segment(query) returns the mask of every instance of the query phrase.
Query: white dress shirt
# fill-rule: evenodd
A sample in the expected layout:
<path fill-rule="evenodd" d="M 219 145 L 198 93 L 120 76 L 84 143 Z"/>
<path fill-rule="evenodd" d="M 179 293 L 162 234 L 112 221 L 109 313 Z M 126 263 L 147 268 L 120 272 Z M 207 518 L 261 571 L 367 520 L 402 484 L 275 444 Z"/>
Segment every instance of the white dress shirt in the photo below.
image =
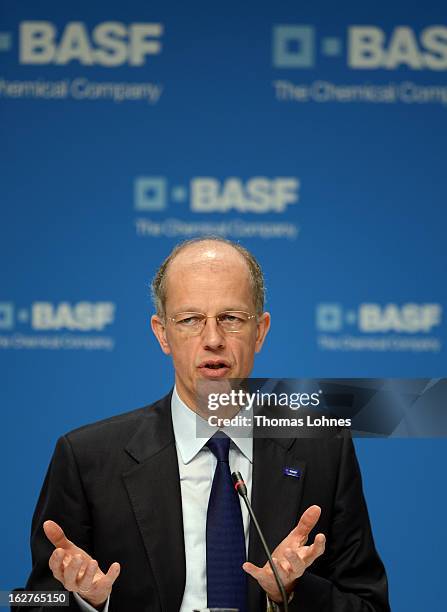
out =
<path fill-rule="evenodd" d="M 205 446 L 208 440 L 219 428 L 214 428 L 206 439 L 196 437 L 196 420 L 201 418 L 184 404 L 174 388 L 172 399 L 172 418 L 178 458 L 182 503 L 186 566 L 186 584 L 180 612 L 186 612 L 207 607 L 206 562 L 206 524 L 208 503 L 217 460 L 213 453 Z M 231 428 L 222 429 L 231 439 L 229 455 L 230 471 L 240 471 L 244 478 L 250 499 L 251 494 L 253 447 L 252 438 L 236 438 Z M 248 549 L 249 515 L 244 504 L 242 504 L 242 513 L 247 551 Z"/>
<path fill-rule="evenodd" d="M 201 418 L 182 401 L 174 387 L 171 403 L 172 419 L 177 453 L 180 479 L 186 566 L 186 581 L 183 599 L 179 612 L 190 612 L 207 607 L 206 560 L 206 524 L 208 503 L 217 460 L 213 453 L 206 446 L 207 441 L 219 428 L 208 428 L 209 434 L 207 438 L 197 438 L 196 433 L 196 420 Z M 248 496 L 251 500 L 253 441 L 251 437 L 237 437 L 234 429 L 229 427 L 222 430 L 231 438 L 229 457 L 230 470 L 241 472 L 247 487 Z M 249 517 L 245 504 L 241 504 L 247 552 L 248 551 Z M 80 608 L 86 612 L 98 612 L 75 593 Z M 104 607 L 103 612 L 108 612 L 109 598 Z"/>

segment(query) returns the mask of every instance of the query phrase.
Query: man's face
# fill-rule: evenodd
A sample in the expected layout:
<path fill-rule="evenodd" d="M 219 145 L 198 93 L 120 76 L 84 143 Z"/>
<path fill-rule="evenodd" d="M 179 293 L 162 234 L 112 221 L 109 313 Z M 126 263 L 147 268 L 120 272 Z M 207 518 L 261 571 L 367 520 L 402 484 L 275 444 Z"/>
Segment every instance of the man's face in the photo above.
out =
<path fill-rule="evenodd" d="M 169 318 L 183 312 L 196 312 L 213 316 L 225 311 L 244 311 L 254 315 L 255 309 L 248 267 L 242 256 L 229 245 L 215 242 L 204 242 L 192 245 L 180 253 L 170 265 L 167 273 L 166 320 L 161 320 L 156 314 L 152 318 L 152 328 L 164 353 L 172 355 L 177 389 L 182 401 L 195 410 L 197 406 L 197 381 L 201 379 L 244 378 L 249 376 L 253 366 L 254 354 L 260 350 L 269 328 L 270 318 L 268 313 L 249 320 L 240 333 L 224 332 L 213 318 L 208 318 L 200 335 L 189 336 L 181 333 Z"/>

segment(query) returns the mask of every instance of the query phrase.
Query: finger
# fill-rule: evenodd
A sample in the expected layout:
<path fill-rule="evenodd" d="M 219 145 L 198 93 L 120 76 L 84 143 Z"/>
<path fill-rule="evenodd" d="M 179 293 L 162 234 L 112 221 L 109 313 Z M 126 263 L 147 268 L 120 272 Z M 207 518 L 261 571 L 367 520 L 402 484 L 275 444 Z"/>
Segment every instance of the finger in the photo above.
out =
<path fill-rule="evenodd" d="M 48 562 L 49 566 L 52 571 L 58 567 L 62 563 L 65 552 L 63 549 L 57 548 L 55 548 L 50 557 Z"/>
<path fill-rule="evenodd" d="M 77 591 L 78 587 L 77 583 L 79 571 L 81 567 L 82 563 L 82 559 L 80 555 L 74 555 L 68 564 L 65 568 L 64 573 L 64 584 L 66 589 L 70 591 Z"/>
<path fill-rule="evenodd" d="M 256 580 L 260 579 L 263 573 L 263 568 L 261 568 L 249 562 L 245 562 L 242 567 L 244 571 L 254 578 Z"/>
<path fill-rule="evenodd" d="M 63 549 L 57 548 L 53 552 L 49 560 L 49 566 L 52 572 L 54 577 L 61 582 L 63 582 L 64 572 L 64 561 L 65 553 Z"/>
<path fill-rule="evenodd" d="M 324 553 L 326 540 L 324 534 L 319 533 L 315 538 L 314 543 L 310 546 L 306 547 L 306 550 L 302 551 L 300 555 L 307 568 L 320 556 Z"/>
<path fill-rule="evenodd" d="M 280 560 L 272 556 L 272 559 L 281 581 L 286 588 L 292 579 L 293 581 L 293 577 L 291 577 L 291 566 L 289 562 L 284 559 L 280 561 Z M 270 573 L 273 575 L 273 572 L 269 566 Z"/>
<path fill-rule="evenodd" d="M 277 568 L 281 568 L 281 570 L 287 574 L 291 572 L 292 571 L 292 567 L 288 560 L 284 558 L 280 560 L 273 558 L 274 563 Z"/>
<path fill-rule="evenodd" d="M 243 564 L 243 569 L 250 575 L 257 580 L 258 584 L 273 598 L 280 596 L 274 574 L 269 563 L 266 563 L 264 567 L 260 568 L 248 562 Z M 294 579 L 289 579 L 289 573 L 290 567 L 287 561 L 283 560 L 281 563 L 276 557 L 272 557 L 273 563 L 281 581 L 286 589 Z"/>
<path fill-rule="evenodd" d="M 91 590 L 93 581 L 96 574 L 98 570 L 98 564 L 96 560 L 90 560 L 87 565 L 85 572 L 78 582 L 78 592 L 82 595 L 87 594 Z"/>
<path fill-rule="evenodd" d="M 121 568 L 120 564 L 115 561 L 109 568 L 107 574 L 101 579 L 107 587 L 108 585 L 111 590 L 113 584 L 120 574 Z"/>
<path fill-rule="evenodd" d="M 290 548 L 287 548 L 284 553 L 285 557 L 289 563 L 291 568 L 291 572 L 295 579 L 301 576 L 306 568 L 306 564 L 304 560 L 300 556 L 297 551 Z"/>
<path fill-rule="evenodd" d="M 108 572 L 95 582 L 93 580 L 92 589 L 95 593 L 95 597 L 100 597 L 101 600 L 105 600 L 109 596 L 112 589 L 113 584 L 118 577 L 120 573 L 121 569 L 120 564 L 115 562 L 109 568 Z"/>
<path fill-rule="evenodd" d="M 301 517 L 299 521 L 297 526 L 293 529 L 290 535 L 299 538 L 300 544 L 304 544 L 307 540 L 308 536 L 310 532 L 315 526 L 319 519 L 321 514 L 321 509 L 318 505 L 313 505 L 306 510 Z"/>
<path fill-rule="evenodd" d="M 81 556 L 82 561 L 80 569 L 78 573 L 78 578 L 77 576 L 78 583 L 82 580 L 87 569 L 89 561 L 90 560 L 86 558 Z"/>
<path fill-rule="evenodd" d="M 280 567 L 285 575 L 290 579 L 290 577 L 292 574 L 292 567 L 288 560 L 285 559 L 279 562 Z"/>
<path fill-rule="evenodd" d="M 263 590 L 272 594 L 277 590 L 277 587 L 273 572 L 271 568 L 269 563 L 266 563 L 264 567 L 261 568 L 256 566 L 249 562 L 245 562 L 242 566 L 244 570 L 256 580 Z M 277 568 L 277 570 L 281 577 L 282 572 L 283 571 Z M 276 566 L 277 560 L 273 559 Z"/>
<path fill-rule="evenodd" d="M 72 542 L 66 538 L 65 534 L 61 527 L 55 522 L 50 520 L 44 521 L 43 527 L 45 534 L 52 544 L 57 548 L 62 548 L 66 549 L 70 547 L 70 546 L 74 546 Z"/>

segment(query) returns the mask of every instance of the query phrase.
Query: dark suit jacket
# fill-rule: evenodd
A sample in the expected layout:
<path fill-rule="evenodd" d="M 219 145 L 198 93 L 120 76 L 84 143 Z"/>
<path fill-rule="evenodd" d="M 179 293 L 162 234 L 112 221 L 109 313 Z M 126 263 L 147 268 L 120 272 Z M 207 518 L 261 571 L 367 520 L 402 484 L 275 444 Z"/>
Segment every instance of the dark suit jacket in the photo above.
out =
<path fill-rule="evenodd" d="M 51 518 L 62 525 L 68 538 L 93 556 L 105 572 L 113 561 L 121 562 L 122 571 L 112 590 L 110 612 L 179 612 L 185 584 L 185 561 L 181 497 L 176 449 L 172 426 L 169 395 L 153 405 L 77 429 L 59 439 L 33 517 L 31 542 L 33 567 L 26 589 L 57 590 L 63 587 L 52 576 L 47 564 L 53 548 L 44 535 L 42 523 Z M 316 529 L 327 535 L 326 552 L 298 581 L 294 599 L 289 608 L 301 612 L 381 612 L 389 610 L 385 572 L 374 546 L 357 463 L 351 438 L 344 436 L 337 439 L 254 439 L 252 503 L 271 550 L 293 529 L 304 510 L 314 503 L 322 507 L 322 515 Z M 265 596 L 256 582 L 249 578 L 249 610 L 255 612 L 266 610 Z M 262 566 L 266 560 L 252 525 L 249 543 L 249 560 Z M 301 469 L 301 479 L 284 475 L 284 466 Z M 73 600 L 69 609 L 80 610 Z"/>

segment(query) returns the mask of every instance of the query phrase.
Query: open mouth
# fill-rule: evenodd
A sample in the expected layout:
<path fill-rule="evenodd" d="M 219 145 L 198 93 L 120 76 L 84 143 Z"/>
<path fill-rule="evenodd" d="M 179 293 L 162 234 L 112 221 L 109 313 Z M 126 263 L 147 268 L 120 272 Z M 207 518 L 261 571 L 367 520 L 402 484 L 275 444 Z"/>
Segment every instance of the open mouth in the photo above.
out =
<path fill-rule="evenodd" d="M 208 377 L 216 377 L 225 375 L 229 371 L 230 367 L 229 363 L 224 360 L 210 360 L 203 362 L 199 365 L 199 369 L 202 375 Z"/>

